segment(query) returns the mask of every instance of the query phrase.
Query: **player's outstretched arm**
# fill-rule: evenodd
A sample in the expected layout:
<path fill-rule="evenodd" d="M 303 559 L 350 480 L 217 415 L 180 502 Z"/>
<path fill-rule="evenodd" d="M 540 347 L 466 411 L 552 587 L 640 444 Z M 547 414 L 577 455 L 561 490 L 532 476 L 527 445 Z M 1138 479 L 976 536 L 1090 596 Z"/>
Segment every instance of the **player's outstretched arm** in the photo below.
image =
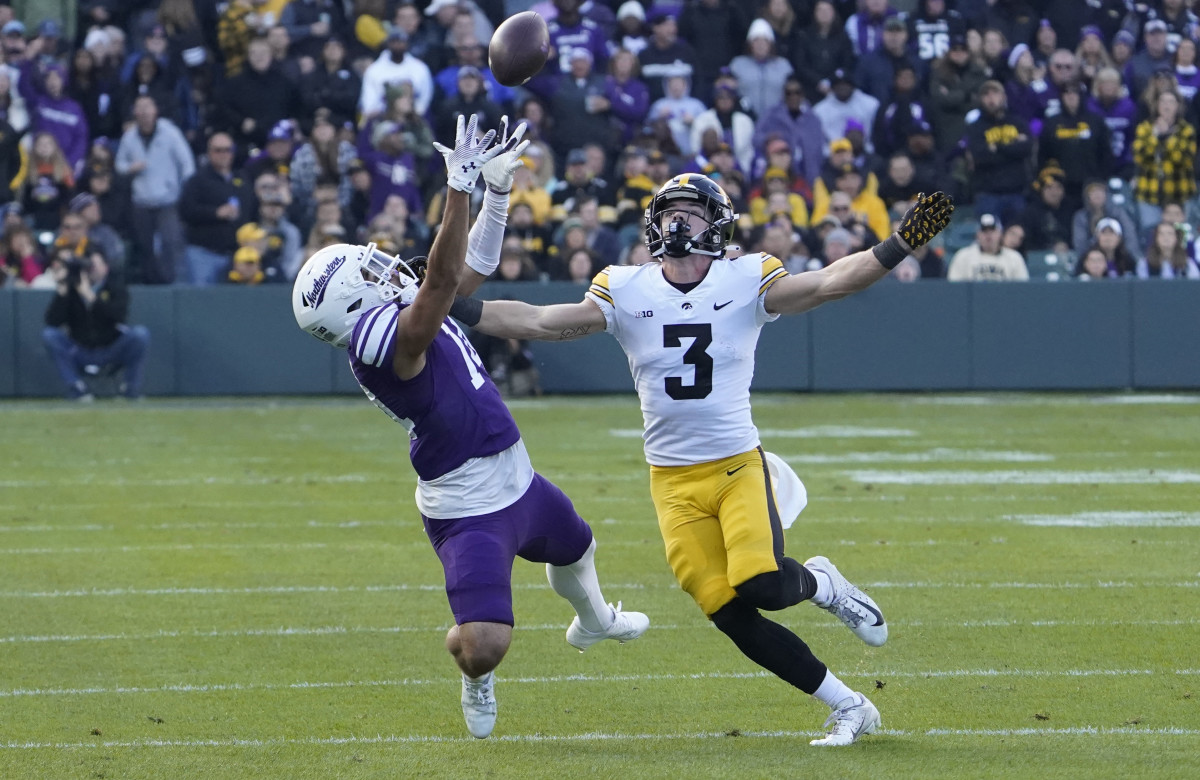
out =
<path fill-rule="evenodd" d="M 804 312 L 829 301 L 836 300 L 863 290 L 884 276 L 914 250 L 926 244 L 949 224 L 954 207 L 950 197 L 939 191 L 930 195 L 920 194 L 903 218 L 897 232 L 875 247 L 846 256 L 820 270 L 793 275 L 781 279 L 768 290 L 765 301 L 766 310 L 771 313 L 788 314 Z"/>
<path fill-rule="evenodd" d="M 538 306 L 518 301 L 480 301 L 476 299 L 458 298 L 450 313 L 467 325 L 491 336 L 528 340 L 563 341 L 578 339 L 605 330 L 606 320 L 599 306 L 587 299 L 579 303 Z"/>
<path fill-rule="evenodd" d="M 458 295 L 468 296 L 473 294 L 483 282 L 493 274 L 498 266 L 508 214 L 510 194 L 515 170 L 523 165 L 521 156 L 530 142 L 521 140 L 528 127 L 524 121 L 518 123 L 510 134 L 508 116 L 502 116 L 496 142 L 501 151 L 483 166 L 482 176 L 487 186 L 482 208 L 471 228 L 467 243 L 466 268 L 458 289 Z"/>
<path fill-rule="evenodd" d="M 446 160 L 448 181 L 447 195 L 441 226 L 430 250 L 424 281 L 420 285 L 412 305 L 399 312 L 393 368 L 398 377 L 408 380 L 424 368 L 426 350 L 436 335 L 449 311 L 463 274 L 469 219 L 469 196 L 484 164 L 500 152 L 498 147 L 489 148 L 495 131 L 490 131 L 481 139 L 476 138 L 477 119 L 473 115 L 464 129 L 464 118 L 459 116 L 454 150 L 435 144 Z"/>

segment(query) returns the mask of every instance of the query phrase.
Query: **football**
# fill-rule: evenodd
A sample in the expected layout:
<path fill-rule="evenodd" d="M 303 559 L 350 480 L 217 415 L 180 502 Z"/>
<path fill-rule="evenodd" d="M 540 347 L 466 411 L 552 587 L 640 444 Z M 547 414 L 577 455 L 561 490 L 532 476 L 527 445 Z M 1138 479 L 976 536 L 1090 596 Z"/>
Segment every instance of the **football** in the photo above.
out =
<path fill-rule="evenodd" d="M 495 31 L 488 48 L 489 66 L 494 77 L 500 84 L 511 87 L 523 84 L 540 71 L 547 61 L 550 45 L 548 28 L 542 16 L 531 10 L 513 15 L 500 24 Z"/>

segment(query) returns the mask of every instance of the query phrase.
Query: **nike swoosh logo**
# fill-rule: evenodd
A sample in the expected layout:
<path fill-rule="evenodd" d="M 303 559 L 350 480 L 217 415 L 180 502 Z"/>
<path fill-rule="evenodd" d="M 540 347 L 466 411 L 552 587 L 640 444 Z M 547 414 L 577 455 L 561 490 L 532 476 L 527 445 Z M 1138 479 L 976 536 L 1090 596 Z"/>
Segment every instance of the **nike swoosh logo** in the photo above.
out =
<path fill-rule="evenodd" d="M 714 310 L 720 310 L 734 301 L 731 300 L 724 303 L 718 304 L 713 305 Z"/>
<path fill-rule="evenodd" d="M 742 464 L 742 465 L 732 470 L 727 470 L 726 474 L 730 476 L 744 468 L 748 464 Z"/>
<path fill-rule="evenodd" d="M 860 605 L 869 612 L 875 616 L 876 620 L 875 625 L 880 627 L 884 622 L 882 615 L 879 611 L 868 604 L 858 599 L 851 597 L 851 600 Z"/>

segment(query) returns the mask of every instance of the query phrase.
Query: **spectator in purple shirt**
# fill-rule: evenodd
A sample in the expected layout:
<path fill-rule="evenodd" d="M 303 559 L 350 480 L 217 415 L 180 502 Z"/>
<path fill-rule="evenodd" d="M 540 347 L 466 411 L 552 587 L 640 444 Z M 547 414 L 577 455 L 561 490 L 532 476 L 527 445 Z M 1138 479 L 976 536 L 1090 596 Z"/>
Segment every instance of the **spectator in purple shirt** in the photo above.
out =
<path fill-rule="evenodd" d="M 381 212 L 388 196 L 395 194 L 403 198 L 407 204 L 410 212 L 415 214 L 424 212 L 416 169 L 416 158 L 412 150 L 407 149 L 404 135 L 399 125 L 391 120 L 383 120 L 376 124 L 371 135 L 371 148 L 363 159 L 371 173 L 372 179 L 368 220 Z"/>
<path fill-rule="evenodd" d="M 1107 68 L 1100 71 L 1093 82 L 1092 93 L 1087 102 L 1088 108 L 1102 117 L 1109 130 L 1110 140 L 1118 174 L 1124 178 L 1130 178 L 1134 172 L 1132 160 L 1132 141 L 1135 133 L 1137 108 L 1133 100 L 1123 94 L 1123 83 L 1119 72 L 1113 68 Z"/>
<path fill-rule="evenodd" d="M 649 106 L 649 90 L 639 78 L 639 64 L 637 58 L 633 53 L 623 49 L 617 51 L 609 61 L 609 73 L 604 82 L 604 96 L 609 101 L 612 118 L 620 129 L 621 142 L 626 143 L 632 139 L 646 117 Z"/>
<path fill-rule="evenodd" d="M 552 58 L 556 59 L 559 73 L 566 75 L 570 70 L 570 58 L 572 51 L 578 48 L 586 49 L 591 55 L 596 68 L 601 69 L 607 63 L 608 52 L 603 31 L 597 23 L 580 14 L 581 0 L 553 0 L 558 13 L 557 17 L 548 23 L 550 37 Z"/>
<path fill-rule="evenodd" d="M 889 0 L 862 0 L 859 12 L 851 15 L 847 20 L 845 30 L 853 45 L 855 54 L 860 57 L 881 47 L 884 24 L 887 18 L 899 14 L 896 10 L 889 7 Z"/>
<path fill-rule="evenodd" d="M 799 160 L 799 167 L 808 183 L 813 183 L 819 175 L 824 158 L 824 152 L 829 140 L 825 136 L 820 121 L 812 111 L 812 107 L 806 98 L 805 91 L 799 76 L 793 75 L 784 83 L 783 100 L 772 107 L 756 124 L 754 147 L 763 150 L 767 140 L 773 136 L 783 138 L 793 150 L 793 157 Z"/>
<path fill-rule="evenodd" d="M 47 132 L 55 137 L 73 171 L 78 174 L 87 151 L 89 142 L 89 131 L 85 115 L 80 104 L 64 93 L 66 70 L 56 63 L 46 67 L 41 91 L 37 93 L 31 111 L 32 132 Z"/>
<path fill-rule="evenodd" d="M 1196 65 L 1197 53 L 1197 44 L 1192 38 L 1183 38 L 1179 42 L 1174 54 L 1175 70 L 1175 76 L 1179 86 L 1179 91 L 1189 105 L 1194 101 L 1195 96 L 1200 88 L 1200 69 Z"/>

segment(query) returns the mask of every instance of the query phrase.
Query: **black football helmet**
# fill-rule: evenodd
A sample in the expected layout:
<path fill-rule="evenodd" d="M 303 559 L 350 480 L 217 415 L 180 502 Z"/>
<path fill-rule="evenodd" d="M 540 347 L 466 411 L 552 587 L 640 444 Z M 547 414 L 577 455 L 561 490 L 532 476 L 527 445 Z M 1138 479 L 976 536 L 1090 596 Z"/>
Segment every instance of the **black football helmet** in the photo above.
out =
<path fill-rule="evenodd" d="M 689 173 L 676 176 L 668 181 L 653 198 L 645 213 L 646 241 L 652 256 L 660 257 L 664 254 L 673 257 L 683 257 L 689 254 L 700 254 L 719 258 L 724 256 L 727 244 L 732 240 L 739 215 L 734 212 L 730 198 L 716 182 L 703 174 Z M 661 222 L 662 215 L 675 201 L 688 200 L 698 202 L 705 210 L 708 227 L 697 236 L 692 236 L 688 230 L 678 233 L 672 231 L 664 237 Z"/>

